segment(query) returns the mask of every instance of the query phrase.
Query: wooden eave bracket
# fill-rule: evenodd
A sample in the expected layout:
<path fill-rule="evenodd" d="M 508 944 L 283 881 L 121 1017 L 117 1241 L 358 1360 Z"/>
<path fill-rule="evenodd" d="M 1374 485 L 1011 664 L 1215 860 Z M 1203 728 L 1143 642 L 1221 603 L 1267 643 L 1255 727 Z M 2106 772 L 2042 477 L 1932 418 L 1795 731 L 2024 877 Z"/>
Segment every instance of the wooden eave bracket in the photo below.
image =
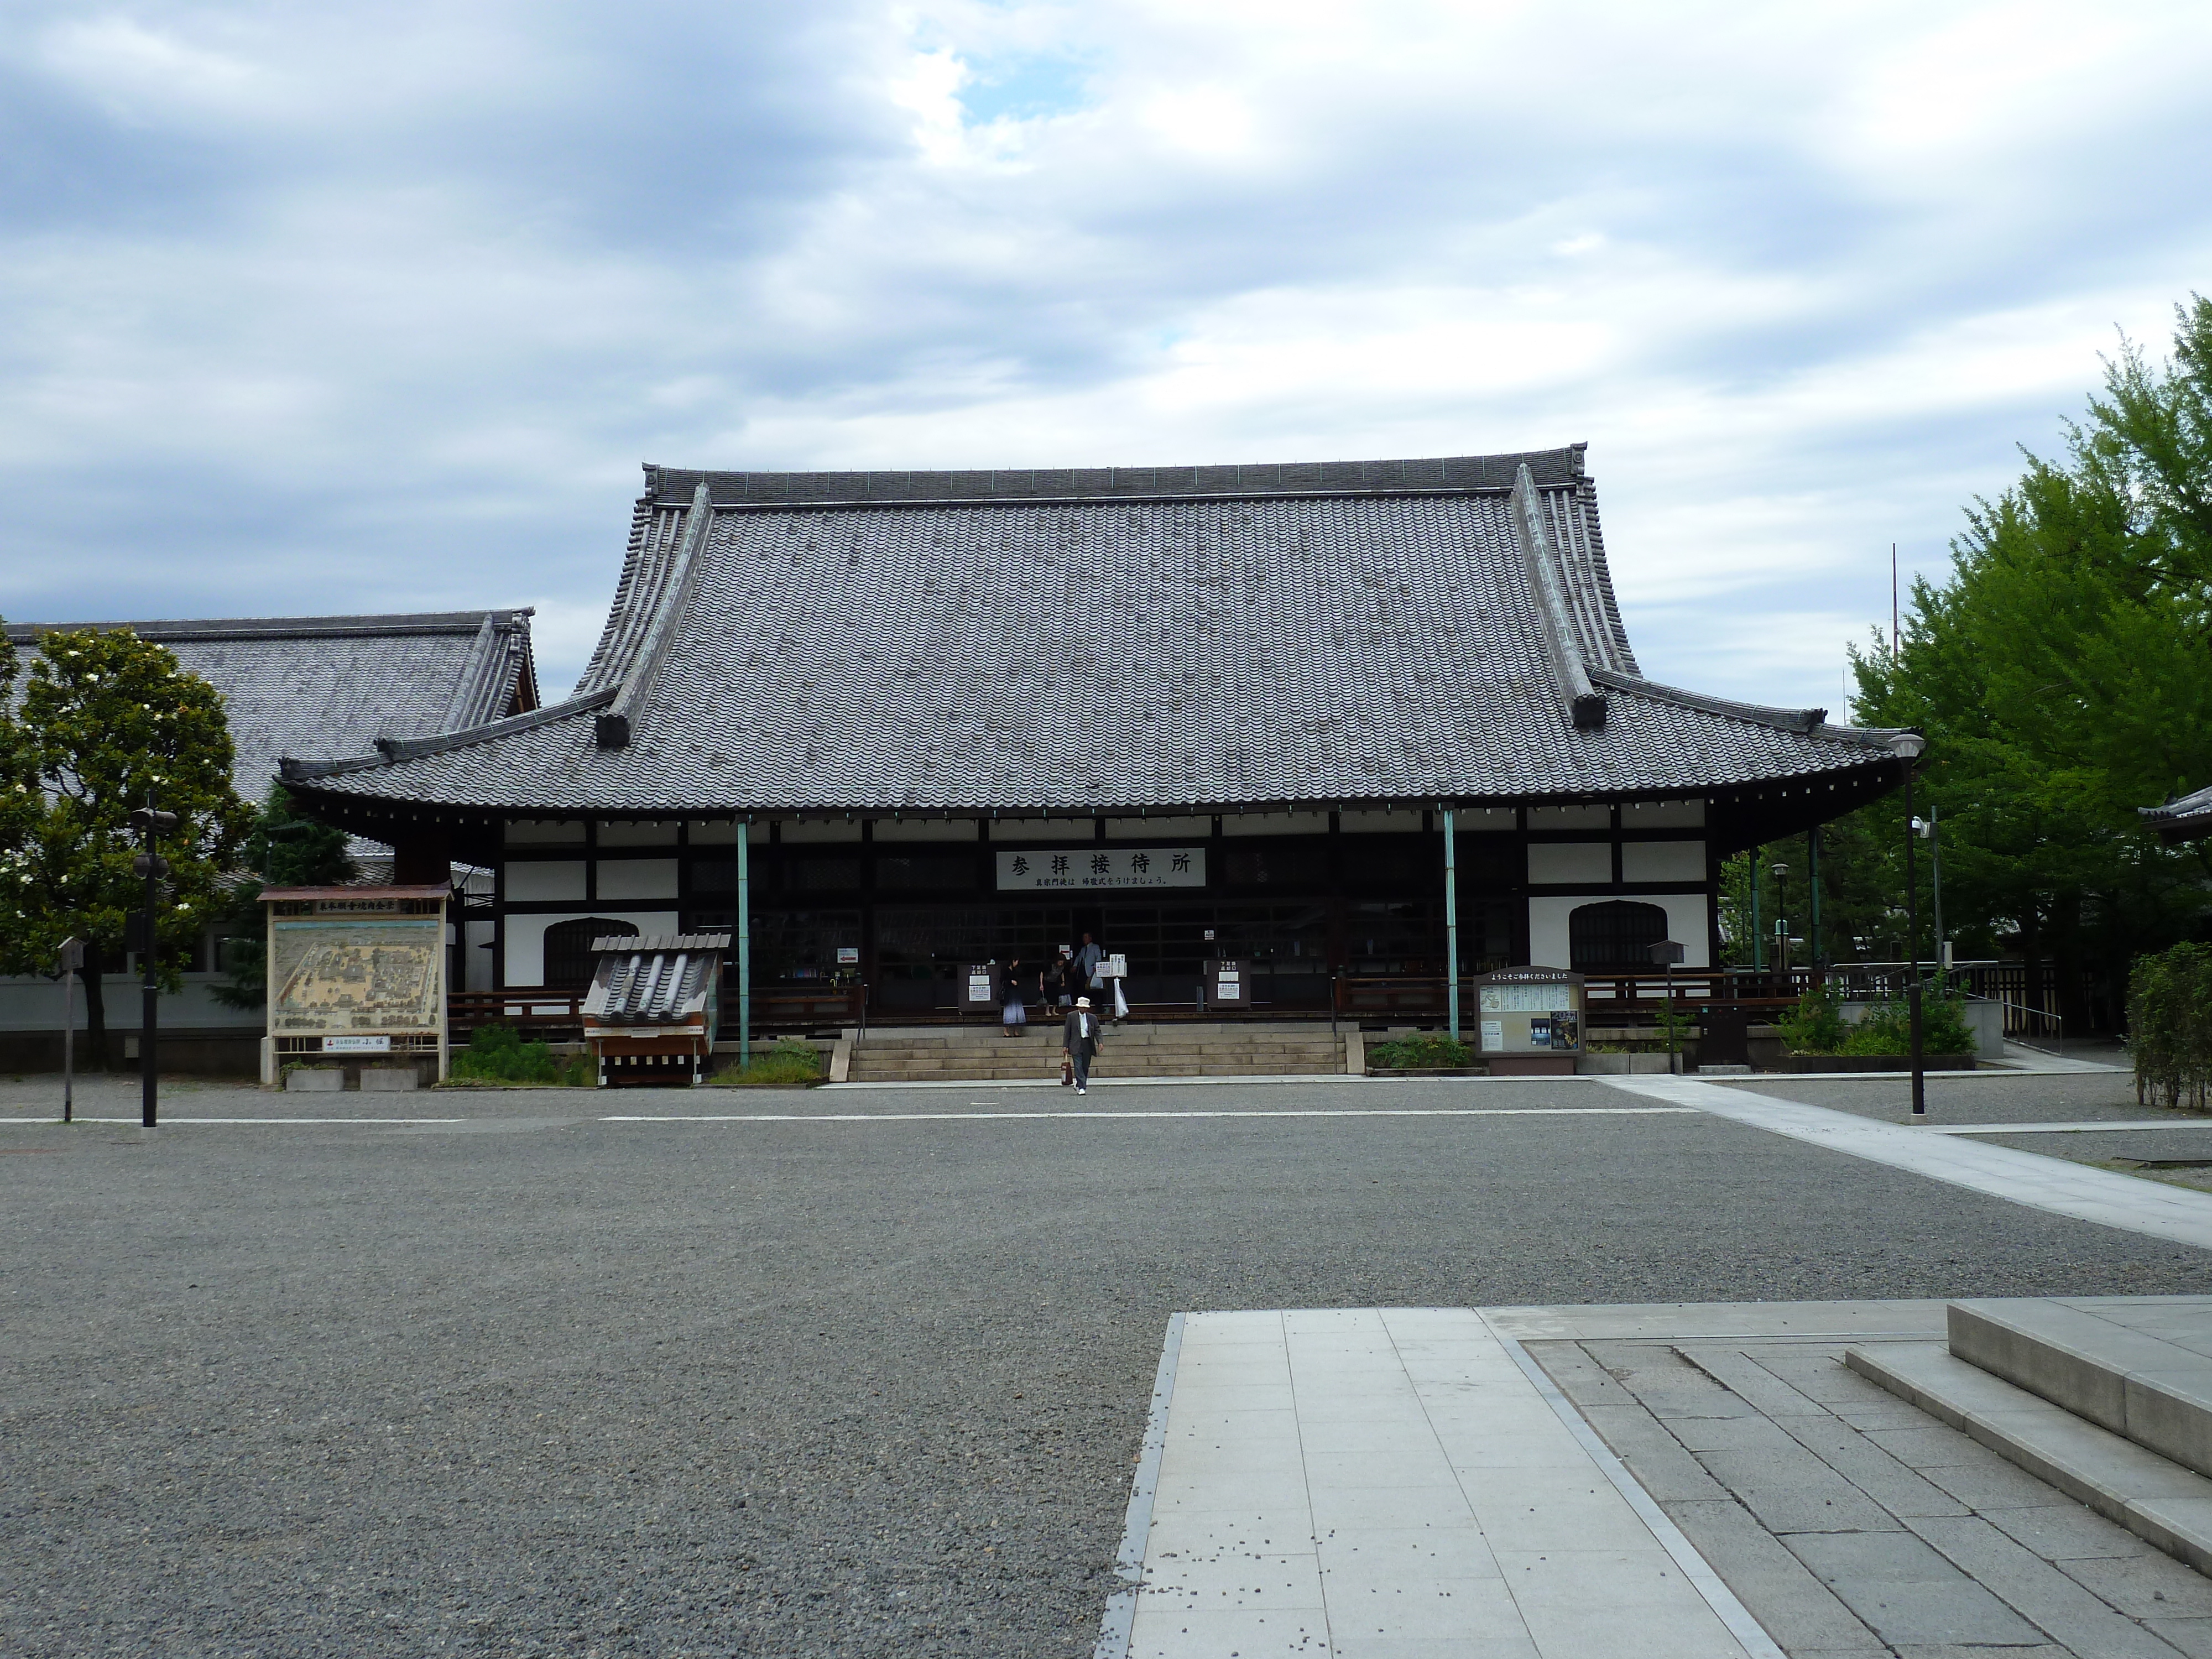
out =
<path fill-rule="evenodd" d="M 686 607 L 715 514 L 707 483 L 702 480 L 695 490 L 674 562 L 658 598 L 653 621 L 609 708 L 597 717 L 593 726 L 596 745 L 604 750 L 626 748 L 632 740 L 636 718 L 652 690 L 674 638 L 679 618 Z"/>
<path fill-rule="evenodd" d="M 1577 641 L 1559 570 L 1543 520 L 1537 489 L 1526 462 L 1516 468 L 1510 496 L 1511 517 L 1547 650 L 1559 689 L 1577 731 L 1595 732 L 1604 729 L 1607 713 L 1606 696 L 1590 678 Z"/>

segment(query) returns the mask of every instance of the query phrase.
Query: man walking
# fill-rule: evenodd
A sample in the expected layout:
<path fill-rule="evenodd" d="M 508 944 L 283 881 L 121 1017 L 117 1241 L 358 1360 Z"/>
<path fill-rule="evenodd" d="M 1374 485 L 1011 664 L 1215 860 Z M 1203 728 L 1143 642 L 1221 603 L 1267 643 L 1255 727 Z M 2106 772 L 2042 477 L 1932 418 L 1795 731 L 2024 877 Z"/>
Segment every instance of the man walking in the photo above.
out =
<path fill-rule="evenodd" d="M 1086 1094 L 1089 1071 L 1098 1046 L 1100 1025 L 1091 1011 L 1091 999 L 1080 996 L 1064 1022 L 1064 1050 L 1071 1062 L 1073 1084 L 1079 1095 Z"/>

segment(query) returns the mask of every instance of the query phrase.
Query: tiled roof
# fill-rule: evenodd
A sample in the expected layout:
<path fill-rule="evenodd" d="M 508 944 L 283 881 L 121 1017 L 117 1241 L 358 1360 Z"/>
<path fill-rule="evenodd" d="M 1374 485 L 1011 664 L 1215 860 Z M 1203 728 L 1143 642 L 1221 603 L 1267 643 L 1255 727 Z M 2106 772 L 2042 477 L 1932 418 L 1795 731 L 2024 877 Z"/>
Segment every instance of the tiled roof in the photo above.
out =
<path fill-rule="evenodd" d="M 1611 591 L 1592 484 L 1577 448 L 1517 455 L 1346 465 L 1053 473 L 776 475 L 649 471 L 614 606 L 592 665 L 568 703 L 470 732 L 395 746 L 387 756 L 291 769 L 314 792 L 518 814 L 1080 811 L 1385 800 L 1675 793 L 1863 767 L 1888 751 L 1811 712 L 1768 709 L 1698 697 L 1642 679 Z"/>
<path fill-rule="evenodd" d="M 2163 838 L 2173 843 L 2212 836 L 2212 787 L 2207 787 L 2160 806 L 2137 809 L 2148 827 L 2160 832 Z"/>
<path fill-rule="evenodd" d="M 264 796 L 285 754 L 367 752 L 379 742 L 477 726 L 538 702 L 528 609 L 403 615 L 9 625 L 7 634 L 19 647 L 34 647 L 39 635 L 59 629 L 128 628 L 172 651 L 184 669 L 209 681 L 222 693 L 237 755 L 234 775 L 240 794 L 255 802 Z"/>

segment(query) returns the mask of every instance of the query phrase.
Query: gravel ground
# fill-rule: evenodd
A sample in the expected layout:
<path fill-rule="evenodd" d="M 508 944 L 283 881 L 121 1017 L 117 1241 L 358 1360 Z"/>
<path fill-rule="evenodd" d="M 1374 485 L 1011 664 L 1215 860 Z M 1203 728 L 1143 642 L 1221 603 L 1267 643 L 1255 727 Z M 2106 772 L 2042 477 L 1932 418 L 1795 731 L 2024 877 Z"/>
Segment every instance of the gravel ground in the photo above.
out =
<path fill-rule="evenodd" d="M 1095 1638 L 1164 1322 L 1175 1310 L 1295 1305 L 1471 1304 L 2212 1291 L 2212 1255 L 2026 1210 L 1702 1115 L 607 1124 L 607 1108 L 692 1109 L 692 1097 L 532 1091 L 370 1102 L 380 1113 L 468 1116 L 465 1125 L 5 1126 L 0 1410 L 0 1650 L 28 1655 L 1083 1655 Z M 1090 1110 L 1644 1103 L 1589 1083 L 1315 1085 L 1097 1090 Z M 892 1112 L 1032 1109 L 1059 1092 L 937 1091 L 712 1097 L 712 1108 Z M 222 1115 L 248 1099 L 301 1115 L 361 1111 L 364 1100 L 178 1089 L 173 1115 Z M 51 1110 L 24 1085 L 0 1092 L 0 1115 Z"/>
<path fill-rule="evenodd" d="M 1991 1071 L 1966 1073 L 1926 1073 L 1925 1086 L 1929 1122 L 1940 1125 L 2083 1121 L 2203 1121 L 2212 1126 L 2212 1116 L 2137 1104 L 2132 1075 L 2123 1073 L 2014 1074 Z M 1909 1076 L 1882 1074 L 1864 1079 L 1802 1080 L 1778 1077 L 1729 1081 L 1727 1086 L 1894 1122 L 1911 1121 Z"/>

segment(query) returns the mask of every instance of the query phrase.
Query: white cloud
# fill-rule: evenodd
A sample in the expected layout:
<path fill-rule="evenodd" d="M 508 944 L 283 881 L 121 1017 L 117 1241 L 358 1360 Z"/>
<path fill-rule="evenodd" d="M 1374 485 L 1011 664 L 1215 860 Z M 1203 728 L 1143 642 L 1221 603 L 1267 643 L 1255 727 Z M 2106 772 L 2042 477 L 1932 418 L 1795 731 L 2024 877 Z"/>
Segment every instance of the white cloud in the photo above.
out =
<path fill-rule="evenodd" d="M 1841 641 L 1887 611 L 1887 544 L 1932 568 L 1966 498 L 2002 488 L 2093 384 L 2117 323 L 2154 344 L 2212 250 L 2200 88 L 2212 68 L 2212 13 L 2174 4 L 2104 15 L 1890 0 L 1845 11 L 1743 5 L 1125 3 L 675 4 L 618 17 L 581 4 L 330 6 L 306 13 L 176 1 L 103 13 L 30 4 L 0 59 L 0 610 L 28 617 L 538 602 L 549 684 L 574 677 L 612 585 L 640 459 L 739 466 L 973 465 L 1364 457 L 1591 441 L 1621 593 L 1648 668 L 1683 683 L 1780 702 L 1826 702 Z"/>

